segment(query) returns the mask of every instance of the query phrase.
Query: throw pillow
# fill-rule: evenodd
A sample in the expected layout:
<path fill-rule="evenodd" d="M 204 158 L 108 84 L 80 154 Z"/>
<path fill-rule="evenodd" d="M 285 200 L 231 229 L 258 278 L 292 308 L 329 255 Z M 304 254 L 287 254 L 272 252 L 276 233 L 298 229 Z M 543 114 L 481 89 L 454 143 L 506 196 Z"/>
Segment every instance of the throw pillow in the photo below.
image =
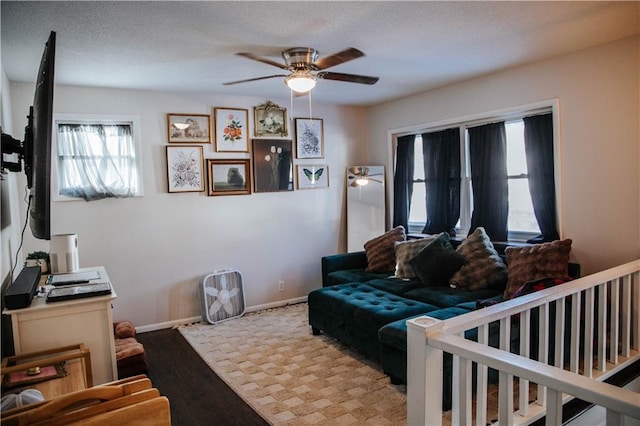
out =
<path fill-rule="evenodd" d="M 563 284 L 574 279 L 570 277 L 567 276 L 563 277 L 548 277 L 526 282 L 517 290 L 511 295 L 511 299 L 512 299 L 542 290 L 562 284 Z"/>
<path fill-rule="evenodd" d="M 433 235 L 426 235 L 424 238 L 399 242 L 395 242 L 395 257 L 396 263 L 395 272 L 395 276 L 402 279 L 409 279 L 414 278 L 417 276 L 409 262 L 415 255 L 427 245 L 436 239 L 437 236 Z"/>
<path fill-rule="evenodd" d="M 522 247 L 509 247 L 505 249 L 508 267 L 508 280 L 504 295 L 505 300 L 511 298 L 514 293 L 526 282 L 549 277 L 563 277 L 568 276 L 568 266 L 572 240 L 570 239 L 552 241 L 551 242 Z"/>
<path fill-rule="evenodd" d="M 366 272 L 379 273 L 392 273 L 395 269 L 395 253 L 394 244 L 398 241 L 406 241 L 406 236 L 404 227 L 400 225 L 382 235 L 367 241 L 364 245 L 365 252 L 367 259 L 367 265 Z"/>
<path fill-rule="evenodd" d="M 487 288 L 503 286 L 507 280 L 507 267 L 495 249 L 483 227 L 478 227 L 475 231 L 466 238 L 458 247 L 456 251 L 464 257 L 465 263 L 460 270 L 456 272 L 449 282 L 450 286 L 454 288 L 459 288 L 467 290 L 477 290 Z"/>
<path fill-rule="evenodd" d="M 409 262 L 415 273 L 422 283 L 426 286 L 446 286 L 451 276 L 459 270 L 464 265 L 464 257 L 455 251 L 450 242 L 449 234 L 445 233 L 441 233 L 433 240 L 419 251 Z"/>

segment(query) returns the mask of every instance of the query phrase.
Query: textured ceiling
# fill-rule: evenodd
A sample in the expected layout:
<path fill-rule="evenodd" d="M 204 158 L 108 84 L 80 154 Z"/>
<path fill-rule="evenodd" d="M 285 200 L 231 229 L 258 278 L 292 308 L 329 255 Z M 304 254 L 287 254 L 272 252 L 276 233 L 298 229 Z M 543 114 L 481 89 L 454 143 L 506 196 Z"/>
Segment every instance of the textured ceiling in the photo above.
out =
<path fill-rule="evenodd" d="M 280 51 L 301 45 L 318 49 L 321 57 L 352 47 L 362 50 L 367 56 L 333 67 L 329 71 L 377 76 L 381 79 L 373 86 L 321 80 L 313 92 L 314 102 L 354 105 L 371 105 L 466 79 L 638 34 L 640 30 L 640 2 L 581 1 L 559 2 L 410 2 L 388 1 L 365 2 L 263 1 L 146 2 L 58 1 L 1 1 L 1 30 L 2 64 L 10 81 L 33 82 L 49 30 L 57 31 L 56 83 L 134 89 L 243 95 L 286 99 L 290 94 L 280 78 L 223 87 L 223 82 L 283 73 L 279 68 L 237 56 L 235 52 L 250 52 L 281 63 Z"/>

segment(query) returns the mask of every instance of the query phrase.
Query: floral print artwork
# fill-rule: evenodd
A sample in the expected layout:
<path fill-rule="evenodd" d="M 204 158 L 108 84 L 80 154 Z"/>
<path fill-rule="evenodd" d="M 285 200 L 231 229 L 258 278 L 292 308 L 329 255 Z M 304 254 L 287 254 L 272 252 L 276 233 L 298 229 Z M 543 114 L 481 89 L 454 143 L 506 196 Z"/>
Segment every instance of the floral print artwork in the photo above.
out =
<path fill-rule="evenodd" d="M 225 124 L 223 131 L 223 139 L 226 141 L 233 142 L 242 139 L 243 131 L 241 121 L 233 114 L 229 114 L 224 124 Z"/>
<path fill-rule="evenodd" d="M 222 108 L 214 107 L 215 127 L 216 152 L 249 152 L 248 139 L 248 110 L 236 108 Z"/>
<path fill-rule="evenodd" d="M 202 160 L 203 156 L 201 147 L 167 147 L 168 170 L 169 176 L 169 192 L 201 191 L 204 190 L 204 185 L 202 165 Z"/>

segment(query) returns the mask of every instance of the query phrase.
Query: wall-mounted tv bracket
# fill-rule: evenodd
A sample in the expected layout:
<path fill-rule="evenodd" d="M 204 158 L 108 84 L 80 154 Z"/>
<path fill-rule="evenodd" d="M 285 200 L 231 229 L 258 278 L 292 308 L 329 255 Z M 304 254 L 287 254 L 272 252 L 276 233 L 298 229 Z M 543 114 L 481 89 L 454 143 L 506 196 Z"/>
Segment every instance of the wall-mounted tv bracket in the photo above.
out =
<path fill-rule="evenodd" d="M 24 158 L 24 147 L 21 141 L 5 133 L 1 133 L 1 151 L 2 155 L 1 162 L 1 170 L 4 175 L 7 170 L 13 172 L 18 172 L 22 171 L 22 162 Z"/>

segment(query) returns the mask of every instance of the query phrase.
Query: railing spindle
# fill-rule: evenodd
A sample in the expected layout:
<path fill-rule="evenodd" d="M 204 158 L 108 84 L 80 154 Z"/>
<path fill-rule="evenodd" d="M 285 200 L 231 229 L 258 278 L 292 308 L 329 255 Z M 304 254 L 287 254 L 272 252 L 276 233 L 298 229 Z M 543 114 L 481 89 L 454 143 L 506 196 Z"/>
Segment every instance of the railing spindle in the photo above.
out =
<path fill-rule="evenodd" d="M 581 342 L 581 305 L 582 293 L 579 292 L 572 295 L 571 304 L 571 337 L 570 360 L 570 371 L 578 373 L 579 369 L 579 350 Z"/>
<path fill-rule="evenodd" d="M 530 358 L 530 332 L 529 330 L 531 317 L 529 309 L 520 313 L 520 355 L 527 358 Z M 519 378 L 519 411 L 521 416 L 527 416 L 529 405 L 529 380 L 523 378 Z"/>
<path fill-rule="evenodd" d="M 636 307 L 636 308 L 632 310 L 632 339 L 631 346 L 637 350 L 640 350 L 640 308 Z M 632 298 L 635 302 L 640 300 L 640 272 L 636 270 L 636 272 L 632 274 Z"/>
<path fill-rule="evenodd" d="M 626 275 L 620 279 L 622 279 L 622 285 L 621 292 L 622 290 L 621 317 L 621 341 L 620 352 L 622 356 L 629 357 L 631 348 L 631 300 L 632 296 L 631 287 L 631 275 Z"/>
<path fill-rule="evenodd" d="M 584 337 L 585 345 L 583 363 L 583 375 L 592 379 L 593 375 L 594 337 L 595 326 L 594 323 L 595 322 L 594 307 L 594 287 L 585 290 L 585 330 Z"/>
<path fill-rule="evenodd" d="M 611 313 L 610 328 L 609 361 L 614 364 L 618 364 L 619 342 L 620 318 L 620 299 L 619 295 L 620 287 L 620 279 L 611 280 L 611 299 L 609 304 Z"/>
<path fill-rule="evenodd" d="M 548 364 L 548 345 L 549 305 L 550 304 L 546 303 L 539 306 L 539 326 L 538 349 L 538 361 L 544 364 Z M 544 407 L 546 404 L 546 387 L 542 386 L 538 384 L 537 402 Z"/>
<path fill-rule="evenodd" d="M 556 310 L 555 314 L 554 351 L 554 360 L 553 365 L 559 368 L 563 368 L 564 346 L 565 320 L 565 299 L 563 298 L 555 301 L 555 306 Z"/>
<path fill-rule="evenodd" d="M 477 364 L 477 370 L 476 374 L 477 378 L 476 389 L 476 426 L 485 426 L 487 418 L 487 400 L 488 378 L 488 367 L 485 365 Z M 478 343 L 485 345 L 488 345 L 489 341 L 489 328 L 488 324 L 484 324 L 478 327 Z"/>
<path fill-rule="evenodd" d="M 598 325 L 597 348 L 597 369 L 602 372 L 606 371 L 606 354 L 607 332 L 607 296 L 608 298 L 607 289 L 607 284 L 606 282 L 597 286 L 598 292 Z"/>

